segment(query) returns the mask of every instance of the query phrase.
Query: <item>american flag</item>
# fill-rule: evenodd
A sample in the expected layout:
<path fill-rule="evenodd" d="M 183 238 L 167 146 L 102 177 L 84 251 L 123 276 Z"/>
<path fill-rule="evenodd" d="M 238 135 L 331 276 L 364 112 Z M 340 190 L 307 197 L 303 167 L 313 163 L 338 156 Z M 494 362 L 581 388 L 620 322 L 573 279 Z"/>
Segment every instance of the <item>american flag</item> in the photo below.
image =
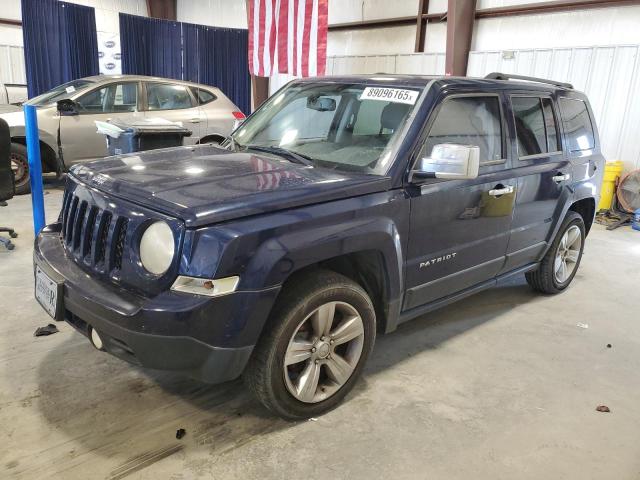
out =
<path fill-rule="evenodd" d="M 252 169 L 256 172 L 260 174 L 256 176 L 257 186 L 258 190 L 272 190 L 277 189 L 281 186 L 290 186 L 304 183 L 305 179 L 299 175 L 289 170 L 283 170 L 273 163 L 259 157 L 251 156 Z"/>
<path fill-rule="evenodd" d="M 305 77 L 319 75 L 324 75 L 326 66 L 326 54 L 328 19 L 328 0 L 248 0 L 249 51 L 248 53 L 250 73 L 257 76 L 270 76 L 276 72 Z"/>

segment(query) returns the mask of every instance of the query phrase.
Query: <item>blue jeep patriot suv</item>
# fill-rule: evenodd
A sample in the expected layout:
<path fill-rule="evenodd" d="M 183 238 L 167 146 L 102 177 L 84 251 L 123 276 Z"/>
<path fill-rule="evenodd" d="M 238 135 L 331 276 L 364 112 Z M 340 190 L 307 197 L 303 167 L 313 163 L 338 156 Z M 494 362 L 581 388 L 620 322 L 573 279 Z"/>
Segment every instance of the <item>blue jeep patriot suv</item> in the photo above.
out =
<path fill-rule="evenodd" d="M 181 371 L 210 384 L 243 376 L 252 390 L 271 411 L 290 420 L 314 416 L 335 407 L 355 384 L 371 351 L 377 334 L 390 332 L 403 322 L 492 286 L 505 277 L 523 274 L 534 289 L 549 294 L 564 291 L 576 274 L 597 203 L 604 162 L 589 101 L 569 84 L 493 73 L 482 79 L 383 75 L 298 79 L 277 92 L 221 145 L 199 145 L 117 156 L 75 167 L 68 177 L 60 220 L 46 227 L 35 241 L 34 261 L 36 296 L 49 315 L 68 322 L 89 338 L 95 347 L 132 363 L 150 368 Z"/>

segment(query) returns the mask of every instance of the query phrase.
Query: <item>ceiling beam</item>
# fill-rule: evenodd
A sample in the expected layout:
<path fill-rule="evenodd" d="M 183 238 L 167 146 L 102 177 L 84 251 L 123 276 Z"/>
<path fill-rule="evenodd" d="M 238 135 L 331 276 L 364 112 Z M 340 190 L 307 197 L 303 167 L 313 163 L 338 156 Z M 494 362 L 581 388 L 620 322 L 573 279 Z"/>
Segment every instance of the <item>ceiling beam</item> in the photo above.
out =
<path fill-rule="evenodd" d="M 21 27 L 22 26 L 22 22 L 19 20 L 12 19 L 0 18 L 0 25 L 4 25 L 17 26 Z"/>

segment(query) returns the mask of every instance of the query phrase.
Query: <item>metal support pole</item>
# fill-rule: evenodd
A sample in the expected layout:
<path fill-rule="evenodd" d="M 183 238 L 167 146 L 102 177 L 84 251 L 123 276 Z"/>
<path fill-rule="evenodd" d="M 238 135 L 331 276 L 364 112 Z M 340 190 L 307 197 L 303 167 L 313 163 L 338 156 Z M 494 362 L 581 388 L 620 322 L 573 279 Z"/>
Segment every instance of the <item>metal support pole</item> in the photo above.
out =
<path fill-rule="evenodd" d="M 476 0 L 448 0 L 447 25 L 445 72 L 446 75 L 462 76 L 466 75 L 469 51 L 470 51 L 475 15 Z"/>
<path fill-rule="evenodd" d="M 27 150 L 30 180 L 32 203 L 34 230 L 36 237 L 45 225 L 45 216 L 43 187 L 41 157 L 39 142 L 39 138 L 37 120 L 37 111 L 35 106 L 31 105 L 25 105 L 24 107 Z"/>

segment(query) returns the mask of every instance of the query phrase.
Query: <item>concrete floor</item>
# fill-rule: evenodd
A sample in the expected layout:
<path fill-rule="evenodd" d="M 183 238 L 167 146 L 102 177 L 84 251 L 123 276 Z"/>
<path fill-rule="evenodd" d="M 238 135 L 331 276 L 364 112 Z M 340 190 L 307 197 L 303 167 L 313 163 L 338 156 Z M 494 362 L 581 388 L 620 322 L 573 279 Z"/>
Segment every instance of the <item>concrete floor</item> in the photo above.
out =
<path fill-rule="evenodd" d="M 475 479 L 640 479 L 640 317 L 637 304 L 640 281 L 640 234 L 627 227 L 609 233 L 597 225 L 589 238 L 582 266 L 569 291 L 550 297 L 535 295 L 522 278 L 406 324 L 390 336 L 380 337 L 362 381 L 342 406 L 315 421 L 290 423 L 273 418 L 248 395 L 240 381 L 211 387 L 170 374 L 145 371 L 98 352 L 67 324 L 59 323 L 60 333 L 35 339 L 32 332 L 50 321 L 32 297 L 30 197 L 20 197 L 0 210 L 0 224 L 14 225 L 20 233 L 14 253 L 0 251 L 0 445 L 0 478 L 44 479 L 133 478 L 151 479 L 234 478 L 318 478 Z M 56 217 L 62 192 L 52 191 L 45 197 L 50 220 Z M 599 404 L 609 405 L 611 414 L 595 412 Z M 187 429 L 182 441 L 174 438 L 177 428 Z"/>

